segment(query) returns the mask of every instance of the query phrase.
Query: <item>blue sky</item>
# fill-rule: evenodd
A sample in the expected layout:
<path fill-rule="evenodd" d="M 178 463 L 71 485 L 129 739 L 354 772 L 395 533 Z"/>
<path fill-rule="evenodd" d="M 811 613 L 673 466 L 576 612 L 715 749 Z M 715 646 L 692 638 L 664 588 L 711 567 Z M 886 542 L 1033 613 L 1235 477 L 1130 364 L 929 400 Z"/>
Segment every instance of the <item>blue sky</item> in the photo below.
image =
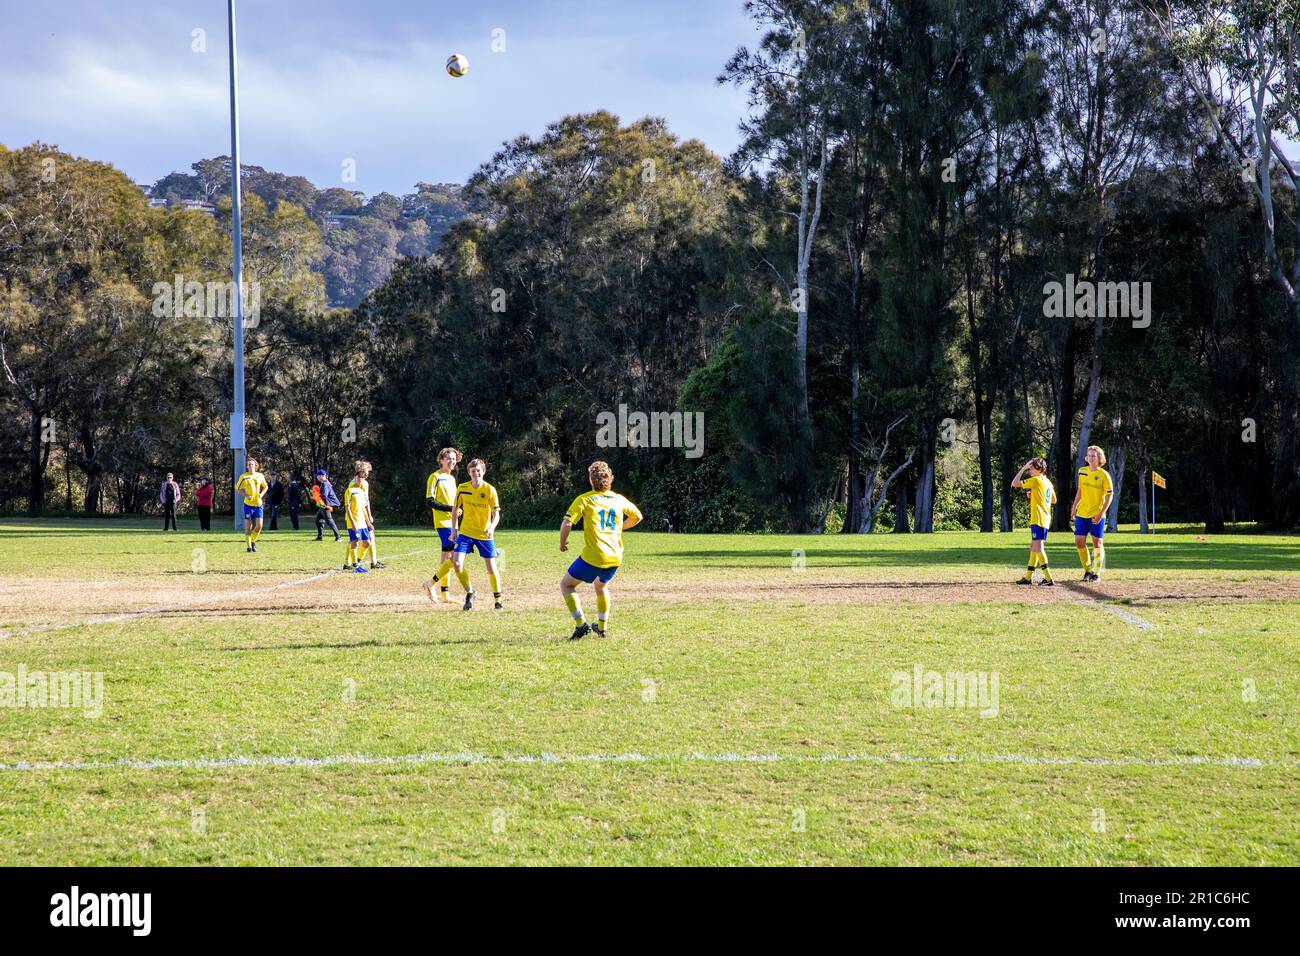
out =
<path fill-rule="evenodd" d="M 416 181 L 462 181 L 506 139 L 540 130 L 567 113 L 606 108 L 628 120 L 649 114 L 664 116 L 680 138 L 699 138 L 720 154 L 732 151 L 745 105 L 743 92 L 713 82 L 730 53 L 758 37 L 738 0 L 236 0 L 243 162 L 307 177 L 321 187 L 343 185 L 367 192 L 408 192 Z M 0 142 L 12 148 L 41 140 L 78 155 L 110 162 L 139 182 L 151 182 L 198 159 L 229 153 L 225 0 L 0 0 Z M 453 51 L 468 56 L 472 71 L 462 80 L 448 77 L 442 65 Z M 356 183 L 342 182 L 343 162 L 356 160 Z M 206 52 L 194 52 L 194 30 L 205 30 Z M 493 30 L 504 30 L 505 51 L 493 52 Z"/>

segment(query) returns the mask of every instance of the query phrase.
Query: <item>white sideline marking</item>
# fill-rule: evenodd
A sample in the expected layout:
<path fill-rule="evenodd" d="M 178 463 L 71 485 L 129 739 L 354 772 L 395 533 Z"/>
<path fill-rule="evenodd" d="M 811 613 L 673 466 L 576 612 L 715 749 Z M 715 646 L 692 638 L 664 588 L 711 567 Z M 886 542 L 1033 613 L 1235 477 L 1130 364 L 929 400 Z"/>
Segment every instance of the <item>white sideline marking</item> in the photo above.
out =
<path fill-rule="evenodd" d="M 22 762 L 0 765 L 0 772 L 196 769 L 214 769 L 260 767 L 314 768 L 339 766 L 438 765 L 531 765 L 628 764 L 639 763 L 672 764 L 784 763 L 793 764 L 1017 764 L 1046 766 L 1153 767 L 1208 766 L 1252 768 L 1300 768 L 1300 760 L 1271 760 L 1225 756 L 1178 756 L 1162 758 L 1120 757 L 1059 757 L 1010 754 L 992 754 L 967 756 L 880 754 L 779 754 L 714 753 L 656 754 L 627 753 L 555 754 L 548 753 L 495 755 L 465 752 L 461 753 L 432 753 L 390 756 L 359 754 L 345 754 L 314 757 L 264 755 L 211 758 L 51 762 Z"/>
<path fill-rule="evenodd" d="M 35 626 L 9 631 L 0 631 L 0 640 L 30 634 L 126 621 L 142 617 L 166 613 L 197 605 L 216 603 L 262 593 L 267 593 L 308 584 L 341 572 L 341 568 L 335 568 L 304 578 L 272 585 L 257 587 L 200 597 L 190 600 L 110 616 Z M 389 556 L 388 561 L 429 552 L 429 547 L 401 554 Z"/>
<path fill-rule="evenodd" d="M 1142 629 L 1150 630 L 1155 629 L 1155 625 L 1136 614 L 1115 605 L 1104 603 L 1094 598 L 1080 598 L 1075 599 L 1081 604 L 1098 608 Z"/>

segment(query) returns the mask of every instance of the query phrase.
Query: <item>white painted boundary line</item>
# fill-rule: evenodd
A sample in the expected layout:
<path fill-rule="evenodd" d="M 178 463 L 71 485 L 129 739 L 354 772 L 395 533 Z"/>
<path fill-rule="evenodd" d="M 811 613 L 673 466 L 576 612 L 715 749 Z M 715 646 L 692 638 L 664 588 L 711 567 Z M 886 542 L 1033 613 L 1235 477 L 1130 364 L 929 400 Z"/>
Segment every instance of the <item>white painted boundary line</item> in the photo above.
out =
<path fill-rule="evenodd" d="M 190 607 L 238 599 L 247 596 L 278 591 L 311 583 L 342 572 L 341 568 L 334 568 L 305 578 L 271 585 L 197 597 L 191 600 L 175 603 L 109 616 L 35 626 L 9 631 L 0 631 L 0 640 L 29 634 L 64 630 L 94 625 L 118 623 L 143 617 L 164 614 Z M 426 548 L 401 554 L 389 556 L 389 561 L 426 553 L 432 549 Z"/>
<path fill-rule="evenodd" d="M 1086 606 L 1094 607 L 1117 617 L 1141 629 L 1148 630 L 1155 630 L 1155 625 L 1138 615 L 1113 604 L 1104 603 L 1094 598 L 1076 598 L 1077 602 Z"/>
<path fill-rule="evenodd" d="M 1063 582 L 1057 586 L 1057 590 L 1063 590 L 1066 595 L 1076 603 L 1101 610 L 1119 618 L 1143 630 L 1156 630 L 1156 625 L 1138 615 L 1113 604 L 1109 604 L 1081 592 L 1079 588 L 1071 584 Z"/>
<path fill-rule="evenodd" d="M 779 754 L 714 753 L 654 754 L 629 753 L 553 754 L 549 753 L 502 755 L 464 752 L 460 753 L 430 753 L 392 756 L 357 754 L 345 754 L 316 757 L 262 755 L 213 758 L 48 762 L 22 762 L 0 765 L 0 773 L 17 772 L 255 768 L 260 767 L 315 768 L 342 766 L 521 765 L 643 764 L 915 764 L 932 765 L 955 764 L 1018 764 L 1036 766 L 1075 766 L 1133 768 L 1209 766 L 1261 769 L 1300 769 L 1300 760 L 1271 760 L 1225 756 L 1179 756 L 1159 758 L 1125 757 L 1059 757 L 1010 754 L 992 754 L 965 756 L 878 754 Z"/>

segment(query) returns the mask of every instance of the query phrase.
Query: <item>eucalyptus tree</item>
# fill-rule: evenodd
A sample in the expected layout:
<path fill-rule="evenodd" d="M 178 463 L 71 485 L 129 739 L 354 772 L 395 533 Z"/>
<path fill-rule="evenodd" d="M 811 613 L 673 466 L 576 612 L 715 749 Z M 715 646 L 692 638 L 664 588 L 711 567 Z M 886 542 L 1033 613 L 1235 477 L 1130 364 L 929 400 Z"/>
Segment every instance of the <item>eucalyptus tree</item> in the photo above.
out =
<path fill-rule="evenodd" d="M 1044 78 L 1052 100 L 1049 122 L 1044 125 L 1043 174 L 1052 219 L 1060 227 L 1053 280 L 1066 288 L 1088 288 L 1094 293 L 1081 309 L 1070 307 L 1043 326 L 1054 355 L 1056 406 L 1053 453 L 1058 501 L 1056 524 L 1063 528 L 1074 493 L 1074 477 L 1090 441 L 1101 394 L 1105 331 L 1109 322 L 1131 320 L 1131 315 L 1112 316 L 1098 284 L 1118 279 L 1126 284 L 1143 277 L 1109 275 L 1106 252 L 1123 194 L 1138 171 L 1152 169 L 1185 147 L 1189 127 L 1187 98 L 1159 34 L 1140 0 L 1048 0 L 1045 11 L 1051 23 L 1043 35 Z M 1077 367 L 1086 361 L 1089 372 L 1080 410 Z"/>
<path fill-rule="evenodd" d="M 1300 201 L 1300 156 L 1294 144 L 1300 140 L 1300 0 L 1146 0 L 1148 8 L 1178 60 L 1185 82 L 1198 96 L 1203 124 L 1238 166 L 1243 191 L 1255 204 L 1261 229 L 1262 256 L 1267 273 L 1286 306 L 1287 318 L 1276 331 L 1273 363 L 1282 411 L 1276 442 L 1273 479 L 1273 521 L 1288 528 L 1300 523 Z"/>
<path fill-rule="evenodd" d="M 751 114 L 740 122 L 743 139 L 733 160 L 738 169 L 774 173 L 783 196 L 781 213 L 795 220 L 794 253 L 788 264 L 768 262 L 795 315 L 792 343 L 794 374 L 794 429 L 790 437 L 809 458 L 814 450 L 813 420 L 809 400 L 808 364 L 811 280 L 815 246 L 822 217 L 828 169 L 843 97 L 851 95 L 852 79 L 845 76 L 857 52 L 863 21 L 871 7 L 870 0 L 746 0 L 745 9 L 766 31 L 756 50 L 741 46 L 726 64 L 719 80 L 747 89 Z M 792 526 L 802 531 L 811 527 L 812 497 L 797 504 Z"/>

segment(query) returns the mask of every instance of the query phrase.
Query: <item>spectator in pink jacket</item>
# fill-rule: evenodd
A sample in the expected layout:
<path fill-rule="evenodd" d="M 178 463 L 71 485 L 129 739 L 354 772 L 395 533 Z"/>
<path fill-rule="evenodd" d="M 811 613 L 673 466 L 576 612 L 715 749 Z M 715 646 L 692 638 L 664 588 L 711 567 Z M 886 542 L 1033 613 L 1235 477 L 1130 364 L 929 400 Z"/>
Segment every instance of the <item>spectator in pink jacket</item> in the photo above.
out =
<path fill-rule="evenodd" d="M 215 489 L 211 478 L 204 478 L 196 492 L 197 507 L 201 531 L 211 531 L 210 521 Z"/>
<path fill-rule="evenodd" d="M 172 531 L 177 531 L 176 512 L 180 502 L 181 493 L 179 485 L 174 479 L 173 473 L 168 472 L 161 486 L 159 498 L 164 510 L 164 533 L 168 530 L 169 524 Z"/>

